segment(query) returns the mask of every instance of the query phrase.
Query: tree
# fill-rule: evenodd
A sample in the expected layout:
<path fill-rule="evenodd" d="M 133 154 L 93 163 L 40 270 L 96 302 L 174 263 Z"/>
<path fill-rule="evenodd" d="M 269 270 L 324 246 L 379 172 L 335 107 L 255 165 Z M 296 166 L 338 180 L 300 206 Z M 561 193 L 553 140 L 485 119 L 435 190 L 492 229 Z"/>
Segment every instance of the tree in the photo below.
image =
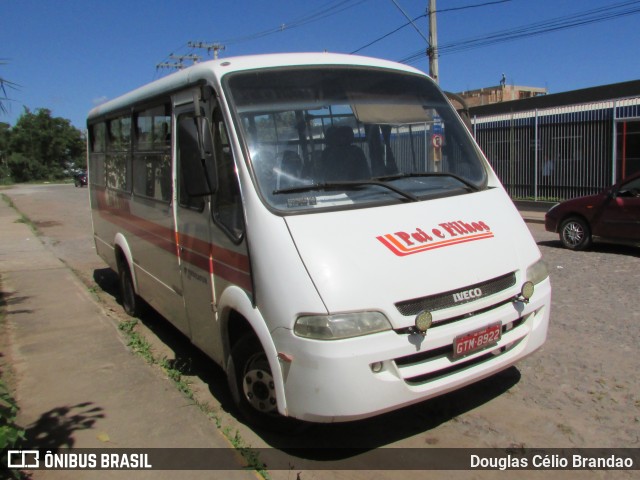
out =
<path fill-rule="evenodd" d="M 11 174 L 8 165 L 8 145 L 9 139 L 10 125 L 6 123 L 0 122 L 0 184 L 6 183 L 10 180 Z"/>
<path fill-rule="evenodd" d="M 86 161 L 84 157 L 85 149 L 82 132 L 71 125 L 69 120 L 58 117 L 52 117 L 49 109 L 40 108 L 33 113 L 26 108 L 9 133 L 6 161 L 14 181 L 21 181 L 62 178 L 65 176 L 65 171 L 70 165 L 77 166 L 84 166 Z"/>
<path fill-rule="evenodd" d="M 0 76 L 0 91 L 2 94 L 0 97 L 0 113 L 7 113 L 7 107 L 5 101 L 11 100 L 7 96 L 7 91 L 6 93 L 7 88 L 16 89 L 18 85 Z M 0 65 L 7 63 L 0 61 Z"/>

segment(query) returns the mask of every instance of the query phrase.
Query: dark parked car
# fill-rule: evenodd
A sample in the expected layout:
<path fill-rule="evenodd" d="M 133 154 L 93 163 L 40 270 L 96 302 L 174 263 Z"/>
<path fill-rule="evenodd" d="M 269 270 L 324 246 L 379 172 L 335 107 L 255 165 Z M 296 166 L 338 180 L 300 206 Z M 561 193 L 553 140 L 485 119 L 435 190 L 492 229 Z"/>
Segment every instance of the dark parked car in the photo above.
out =
<path fill-rule="evenodd" d="M 601 239 L 609 242 L 640 245 L 640 172 L 620 182 L 598 194 L 589 196 L 576 198 L 557 204 L 548 211 L 545 217 L 545 227 L 547 231 L 559 233 L 560 240 L 565 247 L 574 250 L 580 250 L 585 249 L 591 245 L 592 239 Z"/>
<path fill-rule="evenodd" d="M 82 187 L 87 185 L 87 172 L 85 171 L 80 171 L 74 175 L 74 181 L 75 187 Z"/>

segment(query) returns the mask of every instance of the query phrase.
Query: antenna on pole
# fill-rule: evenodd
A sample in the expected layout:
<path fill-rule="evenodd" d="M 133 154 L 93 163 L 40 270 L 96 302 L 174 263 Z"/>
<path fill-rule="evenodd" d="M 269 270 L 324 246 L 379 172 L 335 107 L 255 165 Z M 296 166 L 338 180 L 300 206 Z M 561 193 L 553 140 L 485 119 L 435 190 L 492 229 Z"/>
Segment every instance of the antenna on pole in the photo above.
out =
<path fill-rule="evenodd" d="M 191 60 L 193 64 L 198 63 L 198 61 L 203 57 L 194 54 L 182 55 L 178 55 L 170 54 L 169 58 L 177 60 L 178 62 L 182 64 L 183 60 Z"/>
<path fill-rule="evenodd" d="M 156 65 L 156 69 L 163 69 L 161 68 L 171 69 L 182 70 L 185 66 L 185 65 L 181 63 L 172 63 L 164 62 Z"/>
<path fill-rule="evenodd" d="M 194 54 L 184 55 L 178 55 L 170 54 L 169 58 L 177 61 L 174 63 L 164 62 L 156 65 L 156 69 L 164 68 L 180 70 L 184 69 L 187 65 L 185 65 L 184 60 L 190 60 L 194 64 L 198 63 L 201 58 L 200 56 Z"/>
<path fill-rule="evenodd" d="M 193 48 L 206 49 L 209 56 L 213 50 L 213 58 L 218 60 L 219 55 L 219 51 L 225 51 L 225 46 L 221 44 L 217 43 L 196 42 L 190 41 L 188 43 L 189 48 Z"/>

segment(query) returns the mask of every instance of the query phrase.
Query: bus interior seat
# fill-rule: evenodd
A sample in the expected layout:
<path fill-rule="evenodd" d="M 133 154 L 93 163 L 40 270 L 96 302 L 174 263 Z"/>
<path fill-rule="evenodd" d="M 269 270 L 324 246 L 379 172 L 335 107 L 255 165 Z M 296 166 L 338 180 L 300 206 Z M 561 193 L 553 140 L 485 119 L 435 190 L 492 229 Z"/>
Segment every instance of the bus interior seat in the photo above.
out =
<path fill-rule="evenodd" d="M 325 134 L 326 146 L 322 153 L 322 167 L 325 181 L 340 180 L 360 180 L 370 178 L 371 174 L 364 152 L 358 146 L 354 145 L 354 134 L 352 129 L 347 126 L 332 127 L 328 128 Z"/>

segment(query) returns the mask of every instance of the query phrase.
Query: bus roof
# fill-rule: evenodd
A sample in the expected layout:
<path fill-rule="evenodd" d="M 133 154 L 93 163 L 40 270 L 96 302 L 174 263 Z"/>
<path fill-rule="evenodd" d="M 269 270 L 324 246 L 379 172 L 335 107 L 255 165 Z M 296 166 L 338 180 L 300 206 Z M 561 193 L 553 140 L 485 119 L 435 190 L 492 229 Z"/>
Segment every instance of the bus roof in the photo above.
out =
<path fill-rule="evenodd" d="M 271 54 L 231 57 L 201 62 L 140 87 L 115 99 L 106 102 L 94 108 L 89 112 L 88 121 L 128 108 L 133 104 L 143 102 L 154 97 L 164 94 L 169 94 L 187 86 L 196 84 L 201 81 L 219 79 L 230 73 L 249 70 L 293 66 L 358 66 L 384 68 L 424 75 L 421 71 L 409 66 L 386 60 L 354 55 L 326 53 L 282 53 L 280 54 Z"/>

